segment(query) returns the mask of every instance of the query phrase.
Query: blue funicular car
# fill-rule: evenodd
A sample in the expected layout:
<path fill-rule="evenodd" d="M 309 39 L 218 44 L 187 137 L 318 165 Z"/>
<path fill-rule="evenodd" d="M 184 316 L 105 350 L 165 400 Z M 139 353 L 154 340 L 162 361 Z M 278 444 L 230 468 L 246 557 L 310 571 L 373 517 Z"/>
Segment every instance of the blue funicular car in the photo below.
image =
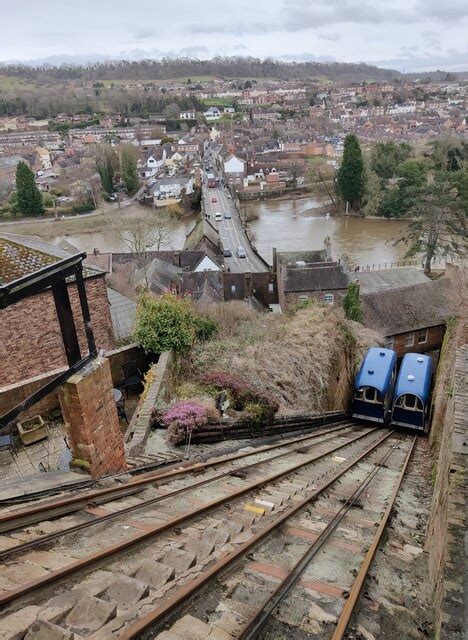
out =
<path fill-rule="evenodd" d="M 397 355 L 393 350 L 377 347 L 371 347 L 365 356 L 355 380 L 355 392 L 352 407 L 352 417 L 357 419 L 385 424 L 389 415 L 396 377 L 397 361 Z"/>
<path fill-rule="evenodd" d="M 430 356 L 413 353 L 408 353 L 403 358 L 396 382 L 392 409 L 391 420 L 392 425 L 405 427 L 426 433 L 429 429 L 430 400 L 433 364 Z"/>

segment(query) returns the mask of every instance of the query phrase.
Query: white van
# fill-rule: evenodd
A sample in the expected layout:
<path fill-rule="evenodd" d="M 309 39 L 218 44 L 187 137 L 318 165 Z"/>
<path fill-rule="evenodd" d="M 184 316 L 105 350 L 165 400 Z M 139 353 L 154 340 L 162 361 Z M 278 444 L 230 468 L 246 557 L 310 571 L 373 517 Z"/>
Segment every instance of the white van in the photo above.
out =
<path fill-rule="evenodd" d="M 218 212 L 216 212 L 215 215 L 215 221 L 219 221 L 218 222 L 223 220 L 223 218 L 222 213 Z"/>

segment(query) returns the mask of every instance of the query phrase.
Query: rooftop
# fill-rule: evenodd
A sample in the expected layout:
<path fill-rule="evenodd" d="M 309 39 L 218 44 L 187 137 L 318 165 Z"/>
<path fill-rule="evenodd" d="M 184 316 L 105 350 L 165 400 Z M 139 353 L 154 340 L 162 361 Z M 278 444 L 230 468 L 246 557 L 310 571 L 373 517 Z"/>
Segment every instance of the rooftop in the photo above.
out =
<path fill-rule="evenodd" d="M 24 236 L 15 234 L 3 233 L 0 236 L 0 285 L 5 285 L 21 278 L 31 275 L 40 270 L 70 257 L 69 253 L 34 236 Z"/>

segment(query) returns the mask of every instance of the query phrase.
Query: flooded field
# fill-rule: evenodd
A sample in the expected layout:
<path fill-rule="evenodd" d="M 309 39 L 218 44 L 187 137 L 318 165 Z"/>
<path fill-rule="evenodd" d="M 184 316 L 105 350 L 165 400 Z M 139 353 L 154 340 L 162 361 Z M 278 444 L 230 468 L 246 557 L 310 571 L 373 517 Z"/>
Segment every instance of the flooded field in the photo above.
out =
<path fill-rule="evenodd" d="M 403 245 L 393 246 L 394 240 L 400 236 L 405 227 L 405 222 L 397 220 L 345 217 L 333 217 L 326 214 L 317 215 L 314 209 L 319 203 L 312 199 L 285 201 L 263 201 L 250 206 L 248 210 L 259 217 L 249 224 L 255 236 L 255 244 L 262 256 L 271 263 L 273 248 L 285 251 L 320 249 L 326 236 L 331 237 L 333 256 L 339 256 L 352 264 L 367 264 L 393 262 L 403 259 L 406 250 Z"/>

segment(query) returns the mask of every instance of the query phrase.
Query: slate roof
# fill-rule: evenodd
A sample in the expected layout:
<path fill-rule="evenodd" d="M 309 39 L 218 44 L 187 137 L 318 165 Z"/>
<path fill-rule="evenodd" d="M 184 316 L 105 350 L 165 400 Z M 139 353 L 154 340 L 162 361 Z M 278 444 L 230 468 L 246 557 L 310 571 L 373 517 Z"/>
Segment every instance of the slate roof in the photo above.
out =
<path fill-rule="evenodd" d="M 146 268 L 140 268 L 136 273 L 135 279 L 137 283 L 148 283 L 149 289 L 155 293 L 163 293 L 170 289 L 171 284 L 180 284 L 182 281 L 181 277 L 182 271 L 179 267 L 164 261 L 154 258 Z"/>
<path fill-rule="evenodd" d="M 446 278 L 441 278 L 435 281 L 367 293 L 361 295 L 364 317 L 364 324 L 378 331 L 386 336 L 391 336 L 443 324 L 449 317 L 458 315 L 459 311 L 456 298 L 451 291 L 450 281 Z"/>
<path fill-rule="evenodd" d="M 181 293 L 191 295 L 195 301 L 212 303 L 224 301 L 224 293 L 223 272 L 193 272 L 191 273 L 183 273 L 182 278 L 183 283 Z"/>
<path fill-rule="evenodd" d="M 117 341 L 125 340 L 132 335 L 135 323 L 137 305 L 134 301 L 112 289 L 107 288 L 107 294 L 114 336 Z"/>
<path fill-rule="evenodd" d="M 347 289 L 348 279 L 341 266 L 334 264 L 324 264 L 323 266 L 319 265 L 300 267 L 286 266 L 284 274 L 284 292 L 300 292 Z"/>
<path fill-rule="evenodd" d="M 358 280 L 360 287 L 361 293 L 369 293 L 375 291 L 388 289 L 398 287 L 425 283 L 431 281 L 423 272 L 423 271 L 414 267 L 405 267 L 392 269 L 363 272 L 356 272 L 348 274 L 350 281 Z"/>
<path fill-rule="evenodd" d="M 294 264 L 299 261 L 302 261 L 306 263 L 310 263 L 325 262 L 326 260 L 327 253 L 325 249 L 321 249 L 323 250 L 305 251 L 277 252 L 277 261 L 278 265 L 285 264 Z"/>

